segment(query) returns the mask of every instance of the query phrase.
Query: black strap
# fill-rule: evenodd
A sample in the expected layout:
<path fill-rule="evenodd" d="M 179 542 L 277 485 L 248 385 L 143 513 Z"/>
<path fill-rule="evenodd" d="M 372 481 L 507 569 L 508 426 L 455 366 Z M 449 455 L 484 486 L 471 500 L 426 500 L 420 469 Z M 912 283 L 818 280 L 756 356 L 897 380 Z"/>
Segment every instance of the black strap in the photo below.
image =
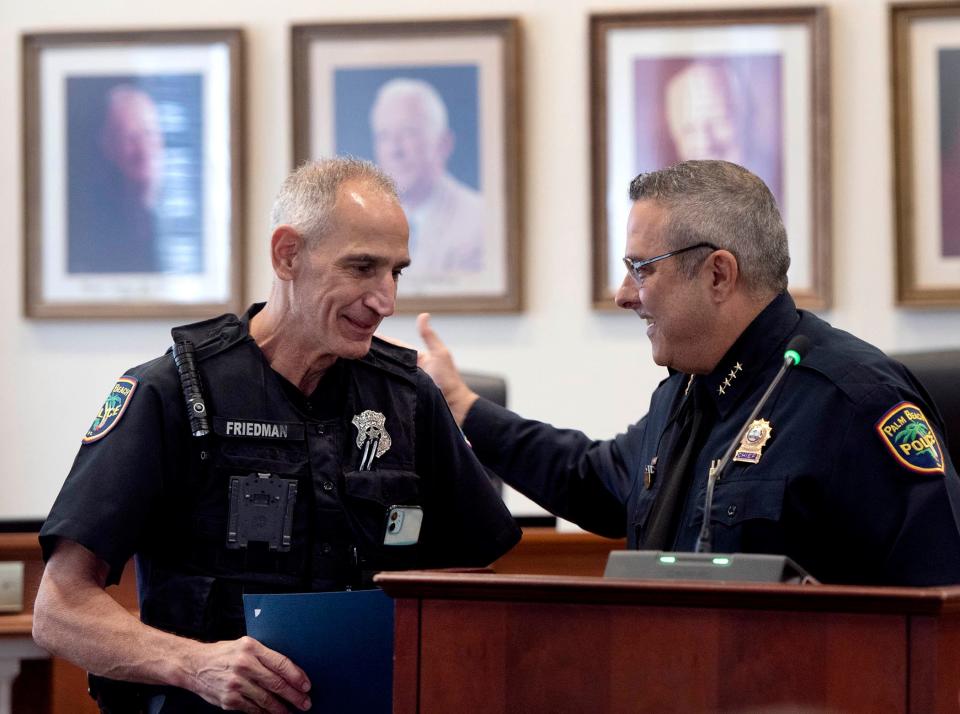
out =
<path fill-rule="evenodd" d="M 640 539 L 640 549 L 669 550 L 673 546 L 679 521 L 692 479 L 696 458 L 700 452 L 713 422 L 710 400 L 702 394 L 702 387 L 695 377 L 688 388 L 676 419 L 669 425 L 663 439 L 662 457 L 658 464 L 663 475 L 658 492 Z"/>

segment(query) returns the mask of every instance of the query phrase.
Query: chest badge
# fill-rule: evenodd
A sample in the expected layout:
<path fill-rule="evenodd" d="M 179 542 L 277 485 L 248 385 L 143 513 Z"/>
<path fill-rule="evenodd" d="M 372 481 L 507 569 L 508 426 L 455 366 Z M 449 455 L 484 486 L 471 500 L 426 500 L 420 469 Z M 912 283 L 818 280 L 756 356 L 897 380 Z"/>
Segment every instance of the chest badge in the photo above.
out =
<path fill-rule="evenodd" d="M 388 451 L 392 444 L 392 440 L 385 427 L 385 416 L 381 413 L 371 410 L 366 410 L 353 417 L 352 423 L 358 430 L 356 441 L 357 446 L 361 451 L 360 464 L 358 470 L 362 471 L 371 469 L 374 459 L 378 458 Z"/>
<path fill-rule="evenodd" d="M 754 464 L 760 461 L 763 448 L 771 437 L 772 431 L 770 423 L 764 419 L 757 419 L 750 424 L 740 443 L 733 457 L 733 461 Z"/>

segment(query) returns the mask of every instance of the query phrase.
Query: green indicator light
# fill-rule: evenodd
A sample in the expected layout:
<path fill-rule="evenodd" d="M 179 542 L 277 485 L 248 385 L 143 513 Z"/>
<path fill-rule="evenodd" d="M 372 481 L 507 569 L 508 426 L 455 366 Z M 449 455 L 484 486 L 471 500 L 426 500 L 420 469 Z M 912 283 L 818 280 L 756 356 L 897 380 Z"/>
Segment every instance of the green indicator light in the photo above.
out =
<path fill-rule="evenodd" d="M 712 563 L 715 565 L 721 565 L 723 566 L 731 564 L 729 558 L 721 557 L 717 557 L 712 559 Z"/>
<path fill-rule="evenodd" d="M 672 556 L 661 556 L 659 559 L 661 563 L 668 564 L 672 564 L 676 562 L 676 557 Z"/>
<path fill-rule="evenodd" d="M 800 364 L 801 358 L 798 352 L 794 350 L 787 350 L 784 354 L 785 359 L 791 359 L 794 365 Z"/>

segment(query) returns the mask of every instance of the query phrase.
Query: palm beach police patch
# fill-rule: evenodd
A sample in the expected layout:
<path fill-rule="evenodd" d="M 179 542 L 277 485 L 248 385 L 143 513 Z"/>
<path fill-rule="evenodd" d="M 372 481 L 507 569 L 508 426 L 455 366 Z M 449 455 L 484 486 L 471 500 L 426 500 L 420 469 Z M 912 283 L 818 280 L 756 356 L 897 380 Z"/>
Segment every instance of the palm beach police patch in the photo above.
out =
<path fill-rule="evenodd" d="M 138 383 L 135 377 L 125 376 L 118 379 L 105 400 L 98 413 L 82 440 L 82 444 L 89 444 L 98 441 L 108 434 L 117 424 L 129 404 Z"/>
<path fill-rule="evenodd" d="M 901 402 L 889 410 L 875 425 L 876 431 L 899 463 L 912 471 L 925 474 L 944 473 L 944 461 L 942 449 L 931 426 L 920 408 L 909 402 Z"/>

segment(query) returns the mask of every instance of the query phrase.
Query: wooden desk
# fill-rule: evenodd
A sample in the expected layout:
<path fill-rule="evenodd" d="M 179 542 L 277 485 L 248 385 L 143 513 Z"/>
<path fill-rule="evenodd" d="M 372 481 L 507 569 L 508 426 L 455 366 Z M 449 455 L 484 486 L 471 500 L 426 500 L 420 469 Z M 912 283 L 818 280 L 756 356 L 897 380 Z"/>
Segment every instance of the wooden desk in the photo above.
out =
<path fill-rule="evenodd" d="M 0 533 L 0 561 L 22 561 L 24 565 L 24 611 L 18 614 L 0 615 L 0 714 L 11 712 L 18 714 L 98 714 L 99 710 L 87 694 L 86 672 L 61 658 L 52 657 L 32 641 L 32 610 L 43 569 L 42 555 L 36 533 Z M 136 610 L 137 605 L 134 567 L 131 562 L 125 570 L 120 585 L 108 588 L 111 595 L 129 609 Z M 5 673 L 12 685 L 9 689 L 10 710 L 3 710 L 4 693 L 3 688 Z"/>
<path fill-rule="evenodd" d="M 49 667 L 49 654 L 32 641 L 32 610 L 43 567 L 36 533 L 0 533 L 0 561 L 20 561 L 24 563 L 24 590 L 23 595 L 24 613 L 0 615 L 0 714 L 22 713 L 45 710 L 34 710 L 31 705 L 23 705 L 14 689 L 14 683 L 19 679 L 25 680 L 21 684 L 28 684 L 35 671 Z M 20 676 L 23 671 L 25 677 Z"/>
<path fill-rule="evenodd" d="M 611 580 L 599 578 L 410 571 L 377 575 L 377 583 L 396 600 L 394 692 L 394 714 L 473 711 L 479 707 L 487 714 L 682 712 L 913 712 L 917 714 L 957 712 L 960 683 L 960 588 L 881 588 Z"/>

